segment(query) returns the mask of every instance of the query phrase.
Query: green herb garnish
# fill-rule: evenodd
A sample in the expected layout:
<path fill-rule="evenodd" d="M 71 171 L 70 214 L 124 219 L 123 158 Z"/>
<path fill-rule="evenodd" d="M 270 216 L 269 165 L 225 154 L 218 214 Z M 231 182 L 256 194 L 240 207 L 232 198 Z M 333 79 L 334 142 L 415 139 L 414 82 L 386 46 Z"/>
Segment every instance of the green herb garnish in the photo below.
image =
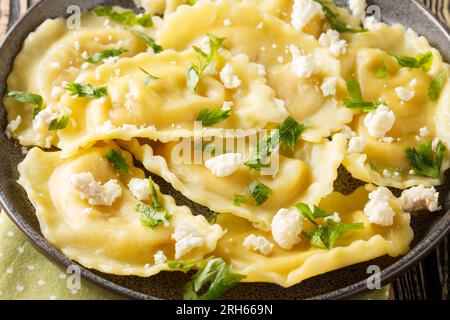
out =
<path fill-rule="evenodd" d="M 70 120 L 68 116 L 63 116 L 59 119 L 53 119 L 50 124 L 48 130 L 50 131 L 54 131 L 66 128 Z"/>
<path fill-rule="evenodd" d="M 128 173 L 129 167 L 126 161 L 126 160 L 122 155 L 120 151 L 113 149 L 109 149 L 107 152 L 106 157 L 107 159 L 116 169 L 125 173 Z"/>
<path fill-rule="evenodd" d="M 93 12 L 98 16 L 106 16 L 110 18 L 110 19 L 119 23 L 124 24 L 129 26 L 140 25 L 143 27 L 152 27 L 153 23 L 151 15 L 147 14 L 142 14 L 136 15 L 133 11 L 129 10 L 124 11 L 120 12 L 114 11 L 113 6 L 101 6 L 94 9 L 93 8 Z"/>
<path fill-rule="evenodd" d="M 298 140 L 305 129 L 306 129 L 310 126 L 310 122 L 308 121 L 301 124 L 294 119 L 289 116 L 283 123 L 282 125 L 278 127 L 279 133 L 279 141 L 282 147 L 289 150 L 294 151 L 296 145 Z"/>
<path fill-rule="evenodd" d="M 168 260 L 167 263 L 168 267 L 171 269 L 177 270 L 188 271 L 192 269 L 194 267 L 200 264 L 204 264 L 206 260 L 202 259 L 198 259 L 200 260 L 196 260 L 188 262 L 184 261 L 176 260 Z"/>
<path fill-rule="evenodd" d="M 13 99 L 18 102 L 28 104 L 34 105 L 36 106 L 33 112 L 33 118 L 41 111 L 42 111 L 43 100 L 42 96 L 36 94 L 20 91 L 9 91 L 6 96 Z"/>
<path fill-rule="evenodd" d="M 156 42 L 154 39 L 143 32 L 136 30 L 131 30 L 132 33 L 136 36 L 140 38 L 152 49 L 155 54 L 162 52 L 164 50 L 163 47 L 156 43 Z"/>
<path fill-rule="evenodd" d="M 337 241 L 345 234 L 352 230 L 363 229 L 364 225 L 363 223 L 347 224 L 334 222 L 333 220 L 327 220 L 326 225 L 320 225 L 315 220 L 332 216 L 333 214 L 328 213 L 315 205 L 313 210 L 311 210 L 310 206 L 304 203 L 300 203 L 295 205 L 298 210 L 314 227 L 311 231 L 306 231 L 302 233 L 306 238 L 310 239 L 310 244 L 315 247 L 326 249 L 332 249 Z"/>
<path fill-rule="evenodd" d="M 106 87 L 95 87 L 89 84 L 85 85 L 78 83 L 71 83 L 66 86 L 65 89 L 71 92 L 71 95 L 86 98 L 90 98 L 94 99 L 103 97 L 108 95 L 108 88 Z"/>
<path fill-rule="evenodd" d="M 246 197 L 242 195 L 237 194 L 235 195 L 234 196 L 234 205 L 237 206 L 241 206 L 242 204 L 246 204 L 248 200 L 247 199 Z"/>
<path fill-rule="evenodd" d="M 440 139 L 436 146 L 436 150 L 433 150 L 433 142 L 429 141 L 425 143 L 414 148 L 406 147 L 406 151 L 407 157 L 416 173 L 426 177 L 435 178 L 435 179 L 439 178 L 441 169 L 445 154 L 446 149 L 445 145 Z"/>
<path fill-rule="evenodd" d="M 150 187 L 153 206 L 142 203 L 137 203 L 135 210 L 140 213 L 139 219 L 142 225 L 154 229 L 161 225 L 165 225 L 169 223 L 171 216 L 164 208 L 159 199 L 157 191 L 151 177 L 149 177 L 149 187 Z"/>
<path fill-rule="evenodd" d="M 391 54 L 390 55 L 397 61 L 399 65 L 403 67 L 414 68 L 422 68 L 426 73 L 430 70 L 433 63 L 434 58 L 433 54 L 430 50 L 429 52 L 423 54 L 419 54 L 415 57 L 403 56 L 399 56 Z"/>
<path fill-rule="evenodd" d="M 154 81 L 159 80 L 160 80 L 160 78 L 156 76 L 152 75 L 144 69 L 142 68 L 139 69 L 147 75 L 143 82 L 146 87 L 149 87 Z"/>
<path fill-rule="evenodd" d="M 330 25 L 331 28 L 341 33 L 358 33 L 365 32 L 369 31 L 365 29 L 355 29 L 348 26 L 344 21 L 340 19 L 336 13 L 329 7 L 329 5 L 328 1 L 322 0 L 313 0 L 316 2 L 320 4 L 327 20 Z"/>
<path fill-rule="evenodd" d="M 431 101 L 435 101 L 439 99 L 441 92 L 447 81 L 447 75 L 444 70 L 441 70 L 431 82 L 428 89 L 428 95 Z"/>
<path fill-rule="evenodd" d="M 123 48 L 121 48 L 117 49 L 107 50 L 95 53 L 94 55 L 84 60 L 87 62 L 91 64 L 96 64 L 104 60 L 105 59 L 113 57 L 117 57 L 126 52 L 128 52 L 129 51 Z"/>
<path fill-rule="evenodd" d="M 212 126 L 225 120 L 231 115 L 231 109 L 225 109 L 227 110 L 219 109 L 202 109 L 199 114 L 196 120 L 197 121 L 201 121 L 203 126 Z"/>
<path fill-rule="evenodd" d="M 352 109 L 359 109 L 365 112 L 376 110 L 381 103 L 369 102 L 364 101 L 360 85 L 358 81 L 352 79 L 347 81 L 347 87 L 350 97 L 349 99 L 345 99 L 344 102 L 345 107 Z"/>
<path fill-rule="evenodd" d="M 385 78 L 389 75 L 389 71 L 385 60 L 383 59 L 381 67 L 378 69 L 375 75 L 375 77 L 380 78 Z"/>
<path fill-rule="evenodd" d="M 268 200 L 268 198 L 273 192 L 269 187 L 262 183 L 256 180 L 249 184 L 248 188 L 257 206 L 260 206 Z"/>

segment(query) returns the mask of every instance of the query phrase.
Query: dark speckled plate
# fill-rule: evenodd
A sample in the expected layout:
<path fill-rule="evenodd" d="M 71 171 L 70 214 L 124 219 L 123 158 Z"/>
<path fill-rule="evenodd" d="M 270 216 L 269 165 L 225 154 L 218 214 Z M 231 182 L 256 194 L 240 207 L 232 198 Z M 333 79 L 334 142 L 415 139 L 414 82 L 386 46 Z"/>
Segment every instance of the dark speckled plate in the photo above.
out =
<path fill-rule="evenodd" d="M 448 189 L 450 174 L 447 174 L 447 187 L 440 188 L 442 205 L 446 209 L 440 213 L 419 215 L 411 220 L 416 235 L 410 253 L 399 259 L 384 257 L 365 263 L 352 266 L 307 280 L 299 285 L 286 289 L 274 285 L 262 284 L 240 284 L 229 292 L 225 298 L 234 299 L 339 299 L 351 297 L 366 290 L 367 266 L 375 264 L 381 267 L 383 284 L 387 284 L 400 274 L 423 258 L 450 230 L 450 195 Z M 2 131 L 0 135 L 0 153 L 2 158 L 0 165 L 0 199 L 8 215 L 27 236 L 34 245 L 51 260 L 62 266 L 66 266 L 73 263 L 44 239 L 40 231 L 38 222 L 31 204 L 28 200 L 24 191 L 16 182 L 18 177 L 17 166 L 23 157 L 19 146 L 14 142 L 8 140 Z M 98 5 L 115 4 L 130 8 L 134 6 L 131 0 L 43 0 L 35 6 L 15 25 L 6 38 L 0 49 L 0 96 L 5 95 L 7 75 L 10 71 L 13 59 L 21 49 L 22 43 L 28 34 L 34 30 L 47 18 L 53 18 L 66 15 L 66 9 L 69 5 L 78 4 L 84 11 Z M 190 276 L 180 273 L 165 273 L 149 278 L 114 276 L 82 268 L 82 277 L 104 288 L 130 298 L 145 299 L 172 299 L 181 298 L 182 283 Z M 419 33 L 425 35 L 443 54 L 445 60 L 450 62 L 450 35 L 446 27 L 439 23 L 437 19 L 416 1 L 400 0 L 368 1 L 380 7 L 383 20 L 389 23 L 398 22 L 413 28 Z M 163 192 L 172 194 L 180 204 L 195 206 L 159 179 Z M 0 105 L 0 126 L 4 129 L 6 125 L 4 105 Z"/>

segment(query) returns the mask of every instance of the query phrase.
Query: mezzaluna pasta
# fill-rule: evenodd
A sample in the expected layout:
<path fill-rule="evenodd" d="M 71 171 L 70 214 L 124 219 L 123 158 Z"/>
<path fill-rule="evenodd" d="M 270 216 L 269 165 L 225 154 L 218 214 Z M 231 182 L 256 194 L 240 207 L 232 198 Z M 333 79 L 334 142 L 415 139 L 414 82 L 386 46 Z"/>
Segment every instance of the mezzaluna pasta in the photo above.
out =
<path fill-rule="evenodd" d="M 8 78 L 8 94 L 3 98 L 9 123 L 5 133 L 19 142 L 27 156 L 19 166 L 20 181 L 35 208 L 44 237 L 71 259 L 88 268 L 118 275 L 152 276 L 162 271 L 199 271 L 185 287 L 186 299 L 215 299 L 239 282 L 271 282 L 287 288 L 311 277 L 385 255 L 396 257 L 407 253 L 414 235 L 410 225 L 410 213 L 419 210 L 440 211 L 439 194 L 434 187 L 442 183 L 444 171 L 449 168 L 450 106 L 449 67 L 426 39 L 398 24 L 389 26 L 363 14 L 364 0 L 350 11 L 325 0 L 200 0 L 196 1 L 164 0 L 158 1 L 136 1 L 146 12 L 140 14 L 118 7 L 99 7 L 82 14 L 81 29 L 68 29 L 63 18 L 48 20 L 28 36 Z M 177 204 L 171 196 L 162 194 L 149 174 L 160 176 L 186 197 L 216 213 L 207 217 Z M 368 184 L 345 196 L 334 187 L 345 182 L 337 170 L 342 164 L 354 178 Z M 387 187 L 403 190 L 399 199 Z"/>

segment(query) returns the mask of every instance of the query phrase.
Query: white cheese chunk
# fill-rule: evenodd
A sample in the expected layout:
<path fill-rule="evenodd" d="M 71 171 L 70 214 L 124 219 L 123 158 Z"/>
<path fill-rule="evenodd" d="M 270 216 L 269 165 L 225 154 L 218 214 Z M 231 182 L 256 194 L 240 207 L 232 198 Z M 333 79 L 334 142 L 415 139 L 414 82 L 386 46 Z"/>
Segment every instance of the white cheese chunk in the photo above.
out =
<path fill-rule="evenodd" d="M 376 224 L 382 226 L 391 226 L 393 223 L 393 219 L 395 215 L 395 210 L 391 207 L 390 202 L 393 196 L 389 189 L 385 187 L 380 187 L 374 191 L 369 194 L 369 200 L 365 206 L 364 211 L 367 216 L 370 223 Z"/>
<path fill-rule="evenodd" d="M 422 185 L 420 185 L 403 191 L 400 200 L 401 200 L 404 211 L 409 212 L 413 212 L 423 210 L 427 210 L 433 212 L 440 210 L 441 208 L 439 205 L 439 194 L 434 187 L 427 188 Z"/>
<path fill-rule="evenodd" d="M 364 18 L 365 16 L 365 11 L 367 4 L 366 5 L 366 0 L 349 0 L 348 3 L 348 4 L 353 16 L 357 18 Z"/>
<path fill-rule="evenodd" d="M 375 111 L 373 111 L 366 115 L 364 122 L 365 127 L 368 129 L 370 135 L 376 138 L 384 138 L 386 133 L 391 130 L 395 122 L 395 116 L 394 112 L 384 105 L 380 105 Z"/>
<path fill-rule="evenodd" d="M 231 101 L 225 101 L 222 106 L 221 110 L 226 111 L 227 111 L 231 110 L 234 105 L 235 104 Z"/>
<path fill-rule="evenodd" d="M 273 244 L 263 236 L 257 236 L 253 234 L 251 234 L 244 239 L 243 245 L 247 250 L 252 251 L 258 252 L 265 256 L 269 256 L 273 249 Z"/>
<path fill-rule="evenodd" d="M 299 78 L 308 78 L 316 72 L 316 67 L 315 60 L 313 55 L 301 55 L 299 48 L 294 45 L 290 45 L 289 49 L 292 55 L 291 69 L 294 74 Z"/>
<path fill-rule="evenodd" d="M 202 247 L 205 243 L 205 239 L 199 235 L 196 229 L 188 223 L 183 223 L 176 227 L 174 232 L 171 237 L 176 241 L 175 248 L 175 259 L 179 259 L 190 252 L 194 249 L 198 247 Z"/>
<path fill-rule="evenodd" d="M 364 138 L 365 137 L 359 136 L 355 137 L 352 137 L 349 142 L 349 146 L 348 151 L 350 154 L 357 153 L 362 153 L 366 145 L 366 142 Z"/>
<path fill-rule="evenodd" d="M 20 115 L 19 114 L 16 118 L 16 119 L 10 121 L 7 126 L 5 132 L 8 138 L 11 138 L 11 134 L 17 130 L 22 122 L 22 119 Z"/>
<path fill-rule="evenodd" d="M 166 263 L 167 259 L 166 255 L 164 253 L 162 250 L 160 250 L 156 252 L 153 257 L 154 257 L 154 261 L 155 265 L 162 264 Z"/>
<path fill-rule="evenodd" d="M 325 33 L 322 33 L 320 37 L 319 38 L 319 43 L 322 47 L 327 48 L 333 56 L 337 57 L 342 54 L 346 54 L 347 50 L 347 45 L 348 45 L 346 41 L 340 38 L 340 33 L 334 30 L 330 29 Z"/>
<path fill-rule="evenodd" d="M 96 181 L 93 176 L 91 172 L 84 172 L 77 174 L 72 174 L 70 178 L 70 182 L 72 186 L 80 193 L 80 198 L 88 200 L 89 205 L 94 205 L 111 206 L 122 194 L 122 189 L 120 185 L 117 180 L 112 179 L 103 185 Z"/>
<path fill-rule="evenodd" d="M 223 21 L 224 26 L 230 26 L 232 23 L 230 19 L 228 18 Z"/>
<path fill-rule="evenodd" d="M 321 86 L 321 90 L 324 97 L 333 96 L 337 95 L 336 94 L 336 85 L 338 80 L 337 77 L 326 77 L 328 78 L 324 78 L 324 79 Z"/>
<path fill-rule="evenodd" d="M 242 155 L 239 153 L 227 153 L 211 158 L 205 162 L 205 166 L 211 171 L 214 176 L 219 177 L 225 177 L 230 175 L 234 173 L 240 166 L 243 162 Z"/>
<path fill-rule="evenodd" d="M 283 248 L 289 250 L 296 244 L 300 241 L 299 237 L 302 231 L 303 227 L 303 223 L 304 219 L 297 210 L 293 208 L 289 210 L 284 208 L 279 210 L 272 220 L 271 226 L 273 239 Z"/>
<path fill-rule="evenodd" d="M 46 132 L 51 122 L 59 117 L 58 113 L 53 113 L 51 109 L 52 108 L 48 107 L 43 110 L 39 112 L 33 120 L 33 130 L 39 133 Z"/>
<path fill-rule="evenodd" d="M 398 87 L 394 89 L 398 97 L 403 101 L 409 101 L 413 99 L 415 95 L 415 91 L 410 91 L 403 87 Z"/>
<path fill-rule="evenodd" d="M 424 128 L 420 128 L 419 131 L 421 137 L 425 137 L 429 135 L 430 133 L 428 127 L 422 127 Z"/>
<path fill-rule="evenodd" d="M 308 23 L 311 19 L 318 15 L 323 16 L 323 12 L 320 4 L 313 0 L 295 0 L 293 5 L 291 17 L 291 23 L 293 27 L 297 30 L 301 31 Z"/>
<path fill-rule="evenodd" d="M 149 180 L 147 179 L 132 178 L 128 183 L 128 187 L 133 196 L 140 201 L 145 200 L 149 200 L 150 198 L 151 192 L 149 182 Z"/>
<path fill-rule="evenodd" d="M 235 89 L 239 87 L 242 82 L 241 81 L 237 75 L 235 75 L 234 71 L 231 65 L 230 64 L 226 64 L 220 73 L 220 78 L 226 89 Z"/>
<path fill-rule="evenodd" d="M 340 213 L 334 212 L 332 215 L 324 218 L 325 221 L 329 221 L 330 220 L 336 223 L 340 223 L 341 222 L 341 218 L 339 214 Z"/>

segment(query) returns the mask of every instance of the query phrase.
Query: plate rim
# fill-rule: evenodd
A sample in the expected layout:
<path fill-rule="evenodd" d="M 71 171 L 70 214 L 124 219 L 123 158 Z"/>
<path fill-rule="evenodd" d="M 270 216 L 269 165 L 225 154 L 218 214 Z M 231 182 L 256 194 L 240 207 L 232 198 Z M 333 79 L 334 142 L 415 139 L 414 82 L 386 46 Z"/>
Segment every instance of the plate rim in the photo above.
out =
<path fill-rule="evenodd" d="M 26 237 L 35 249 L 43 255 L 48 260 L 59 268 L 67 268 L 68 266 L 76 264 L 80 267 L 82 278 L 88 281 L 92 284 L 117 295 L 127 298 L 149 300 L 162 300 L 160 298 L 127 288 L 106 279 L 81 265 L 77 262 L 69 259 L 49 242 L 45 238 L 42 234 L 34 230 L 31 226 L 15 208 L 4 192 L 1 182 L 0 184 L 0 204 L 6 214 L 14 224 Z M 382 286 L 387 285 L 414 266 L 433 250 L 439 243 L 450 231 L 450 210 L 439 220 L 438 225 L 431 235 L 423 239 L 412 249 L 393 264 L 381 271 L 380 277 Z M 320 295 L 309 298 L 311 300 L 319 300 L 348 299 L 360 294 L 369 292 L 367 285 L 367 278 L 351 285 Z M 14 33 L 28 17 L 38 10 L 43 1 L 39 1 L 28 9 L 28 10 L 21 18 L 17 20 L 9 30 L 0 45 L 0 51 L 3 49 L 5 44 L 12 39 Z M 426 15 L 429 20 L 443 31 L 450 40 L 450 29 L 437 15 L 432 12 L 422 3 L 416 0 L 409 0 L 415 5 Z"/>

